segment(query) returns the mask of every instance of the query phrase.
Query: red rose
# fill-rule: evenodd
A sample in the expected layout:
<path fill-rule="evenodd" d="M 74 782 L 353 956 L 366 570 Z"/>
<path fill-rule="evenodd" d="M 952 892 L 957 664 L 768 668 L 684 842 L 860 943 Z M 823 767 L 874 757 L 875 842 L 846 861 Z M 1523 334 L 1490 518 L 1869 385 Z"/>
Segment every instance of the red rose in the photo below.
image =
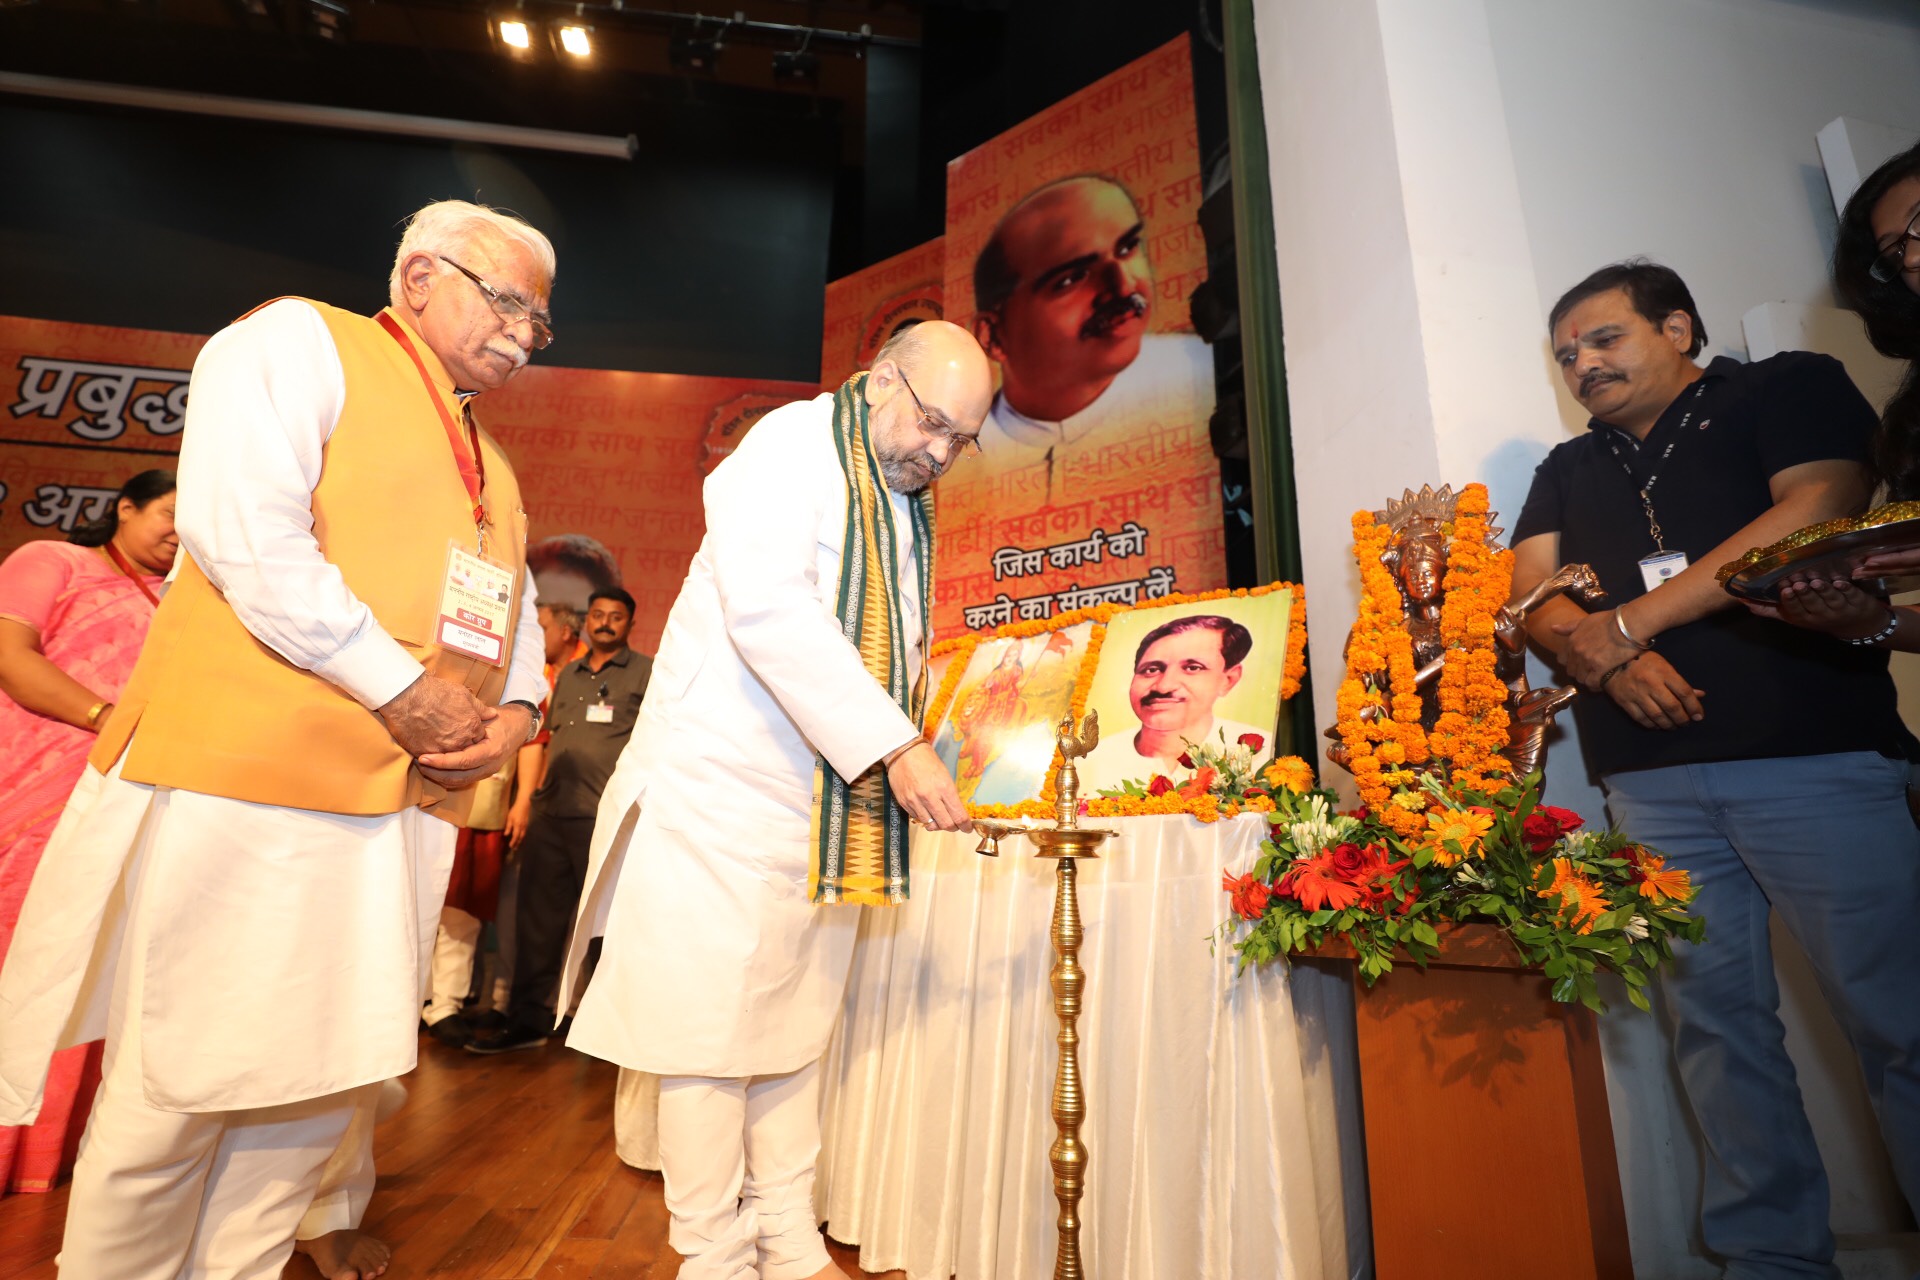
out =
<path fill-rule="evenodd" d="M 1352 843 L 1342 843 L 1331 849 L 1331 869 L 1336 877 L 1350 884 L 1360 884 L 1373 864 L 1366 850 Z"/>
<path fill-rule="evenodd" d="M 1629 877 L 1637 885 L 1645 882 L 1646 877 L 1642 861 L 1649 853 L 1643 846 L 1629 845 L 1619 851 L 1629 865 Z"/>
<path fill-rule="evenodd" d="M 1535 855 L 1544 853 L 1563 836 L 1580 829 L 1585 823 L 1577 813 L 1560 807 L 1543 805 L 1536 808 L 1523 822 L 1523 837 Z"/>
<path fill-rule="evenodd" d="M 1532 853 L 1536 855 L 1544 854 L 1560 837 L 1558 826 L 1549 816 L 1536 812 L 1528 815 L 1524 820 L 1522 834 Z"/>
<path fill-rule="evenodd" d="M 1154 796 L 1164 795 L 1173 790 L 1173 785 L 1169 779 L 1163 775 L 1155 774 L 1151 780 L 1147 789 L 1149 795 Z"/>
<path fill-rule="evenodd" d="M 1264 749 L 1265 741 L 1261 735 L 1253 733 L 1241 734 L 1237 741 L 1241 745 L 1248 747 L 1251 751 L 1258 753 Z"/>
<path fill-rule="evenodd" d="M 1538 806 L 1534 812 L 1548 814 L 1559 826 L 1563 834 L 1571 833 L 1580 829 L 1585 822 L 1577 812 L 1554 806 Z"/>
<path fill-rule="evenodd" d="M 1188 769 L 1194 768 L 1194 761 L 1191 757 L 1190 753 L 1184 752 L 1175 761 L 1182 767 Z"/>

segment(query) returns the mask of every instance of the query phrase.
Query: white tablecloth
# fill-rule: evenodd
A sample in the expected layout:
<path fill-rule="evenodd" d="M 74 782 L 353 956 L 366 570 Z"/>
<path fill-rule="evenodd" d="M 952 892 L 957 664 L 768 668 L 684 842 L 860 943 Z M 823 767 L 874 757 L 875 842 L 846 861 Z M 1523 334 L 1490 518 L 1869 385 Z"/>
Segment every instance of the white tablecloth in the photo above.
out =
<path fill-rule="evenodd" d="M 1345 973 L 1278 967 L 1236 975 L 1232 953 L 1212 936 L 1228 912 L 1220 874 L 1250 869 L 1265 825 L 1255 814 L 1207 826 L 1185 817 L 1122 819 L 1104 857 L 1079 864 L 1087 982 L 1080 1056 L 1090 1112 L 1082 1134 L 1091 1154 L 1081 1240 L 1089 1274 L 1108 1280 L 1242 1280 L 1253 1276 L 1327 1280 L 1355 1273 L 1365 1252 L 1364 1169 L 1353 1080 L 1351 1006 Z M 825 1061 L 823 1144 L 815 1208 L 836 1239 L 859 1245 L 863 1270 L 903 1270 L 914 1280 L 1041 1280 L 1052 1275 L 1057 1213 L 1047 1156 L 1057 1026 L 1048 981 L 1055 868 L 1024 839 L 1004 841 L 999 860 L 974 854 L 975 838 L 915 833 L 910 903 L 865 912 L 842 1019 Z M 657 1168 L 652 1079 L 623 1071 L 618 1112 L 621 1155 L 630 1163 Z"/>

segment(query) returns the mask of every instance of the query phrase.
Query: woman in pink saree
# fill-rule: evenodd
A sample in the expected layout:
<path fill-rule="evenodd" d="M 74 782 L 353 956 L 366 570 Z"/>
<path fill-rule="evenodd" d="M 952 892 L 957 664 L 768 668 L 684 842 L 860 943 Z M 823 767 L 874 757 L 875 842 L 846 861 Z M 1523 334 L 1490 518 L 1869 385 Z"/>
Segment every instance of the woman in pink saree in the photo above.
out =
<path fill-rule="evenodd" d="M 0 964 L 4 958 L 34 870 L 83 768 L 94 738 L 131 672 L 177 549 L 173 472 L 143 472 L 127 482 L 102 518 L 73 532 L 68 542 L 32 541 L 0 562 L 0 900 Z M 70 1169 L 99 1078 L 100 1043 L 64 1049 L 54 1057 L 42 1113 L 31 1127 L 0 1127 L 0 1193 L 49 1190 Z"/>

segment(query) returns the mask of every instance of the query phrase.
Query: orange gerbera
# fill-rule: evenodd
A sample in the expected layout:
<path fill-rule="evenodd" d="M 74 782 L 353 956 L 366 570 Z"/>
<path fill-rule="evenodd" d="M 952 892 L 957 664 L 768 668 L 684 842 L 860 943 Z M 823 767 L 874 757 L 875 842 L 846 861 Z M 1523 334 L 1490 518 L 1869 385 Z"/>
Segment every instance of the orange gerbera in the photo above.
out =
<path fill-rule="evenodd" d="M 1639 893 L 1656 904 L 1667 901 L 1685 904 L 1693 895 L 1694 891 L 1688 872 L 1683 869 L 1666 870 L 1664 857 L 1642 851 L 1634 860 Z"/>
<path fill-rule="evenodd" d="M 1553 862 L 1554 880 L 1547 889 L 1537 891 L 1537 896 L 1555 902 L 1560 911 L 1572 910 L 1574 922 L 1580 933 L 1589 933 L 1596 918 L 1610 909 L 1610 903 L 1599 885 L 1577 869 L 1570 858 L 1554 858 Z"/>
<path fill-rule="evenodd" d="M 1438 808 L 1427 812 L 1427 847 L 1432 850 L 1434 863 L 1450 869 L 1464 858 L 1476 856 L 1483 840 L 1493 823 L 1493 814 L 1481 809 Z"/>
<path fill-rule="evenodd" d="M 1194 773 L 1189 780 L 1178 788 L 1178 792 L 1183 798 L 1194 799 L 1209 793 L 1217 777 L 1217 771 L 1211 766 L 1203 766 Z"/>
<path fill-rule="evenodd" d="M 1323 851 L 1312 858 L 1292 863 L 1276 887 L 1278 893 L 1295 898 L 1305 910 L 1311 912 L 1326 908 L 1339 910 L 1353 905 L 1361 900 L 1363 890 L 1337 876 L 1331 852 Z"/>
<path fill-rule="evenodd" d="M 1237 915 L 1246 920 L 1256 920 L 1264 914 L 1272 893 L 1268 885 L 1252 874 L 1236 877 L 1230 872 L 1223 872 L 1222 888 L 1230 895 L 1232 908 Z"/>

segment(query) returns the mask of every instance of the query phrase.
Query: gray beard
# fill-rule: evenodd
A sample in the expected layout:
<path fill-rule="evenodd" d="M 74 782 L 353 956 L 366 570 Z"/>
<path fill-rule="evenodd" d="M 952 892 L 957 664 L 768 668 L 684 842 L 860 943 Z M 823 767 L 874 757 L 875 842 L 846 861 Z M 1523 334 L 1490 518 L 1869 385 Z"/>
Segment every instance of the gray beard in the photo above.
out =
<path fill-rule="evenodd" d="M 922 452 L 895 454 L 883 447 L 876 447 L 876 456 L 886 484 L 891 491 L 909 496 L 920 492 L 929 486 L 940 475 L 940 469 L 929 454 Z M 924 473 L 913 465 L 916 461 L 930 470 L 931 474 Z"/>

